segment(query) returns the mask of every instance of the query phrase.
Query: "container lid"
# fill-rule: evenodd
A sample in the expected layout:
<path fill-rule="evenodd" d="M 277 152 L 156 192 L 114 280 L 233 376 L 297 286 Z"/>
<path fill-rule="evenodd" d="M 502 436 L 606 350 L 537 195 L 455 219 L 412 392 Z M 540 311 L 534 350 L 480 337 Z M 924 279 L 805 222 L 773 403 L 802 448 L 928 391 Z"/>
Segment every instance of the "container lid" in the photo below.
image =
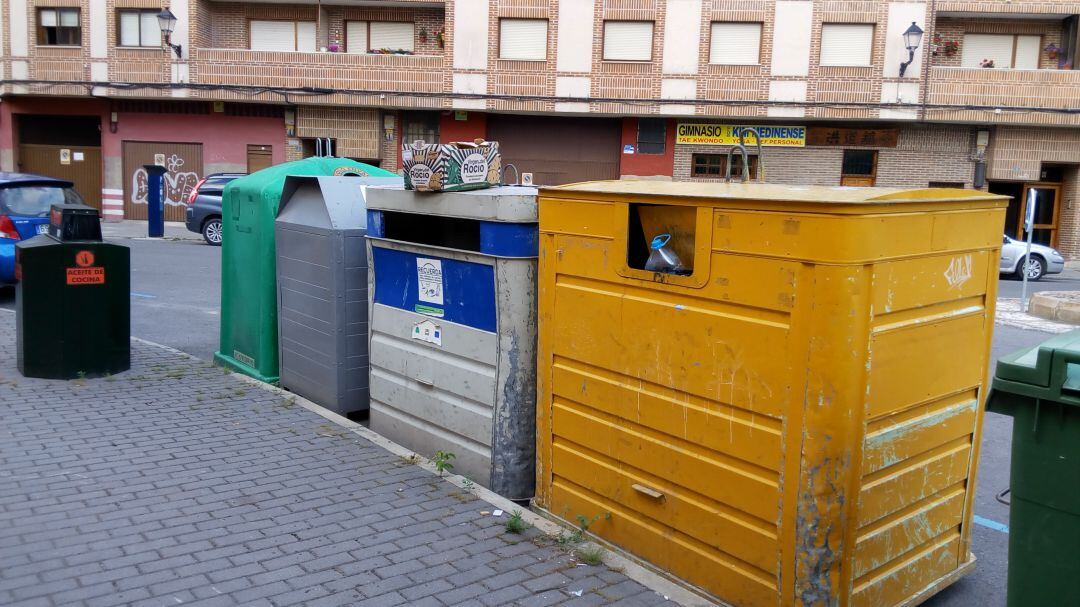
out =
<path fill-rule="evenodd" d="M 1035 386 L 1046 387 L 1050 386 L 1052 369 L 1055 357 L 1058 353 L 1069 355 L 1080 361 L 1080 329 L 1057 335 L 1031 348 L 1023 350 L 1001 357 L 996 365 L 995 378 Z M 1065 364 L 1065 374 L 1061 379 L 1063 388 L 1080 389 L 1080 366 L 1073 364 Z"/>
<path fill-rule="evenodd" d="M 569 193 L 589 193 L 634 196 L 650 196 L 683 198 L 799 202 L 827 204 L 885 204 L 960 201 L 972 202 L 1007 201 L 1007 196 L 991 194 L 977 190 L 952 188 L 927 188 L 915 189 L 871 187 L 825 186 L 806 186 L 752 183 L 682 182 L 643 180 L 612 180 L 586 182 L 541 188 L 543 194 L 563 195 Z"/>
<path fill-rule="evenodd" d="M 394 211 L 498 222 L 533 223 L 538 222 L 537 205 L 537 188 L 525 186 L 497 186 L 490 188 L 452 192 L 419 192 L 398 187 L 372 187 L 367 189 L 366 199 L 368 210 Z"/>

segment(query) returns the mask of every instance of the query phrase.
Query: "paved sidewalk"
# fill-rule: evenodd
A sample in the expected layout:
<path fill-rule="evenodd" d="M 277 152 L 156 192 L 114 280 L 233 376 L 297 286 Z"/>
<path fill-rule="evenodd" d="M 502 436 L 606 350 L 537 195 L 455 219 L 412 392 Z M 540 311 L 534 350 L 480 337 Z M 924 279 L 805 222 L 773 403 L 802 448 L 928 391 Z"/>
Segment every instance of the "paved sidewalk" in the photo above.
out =
<path fill-rule="evenodd" d="M 57 605 L 310 605 L 657 605 L 665 598 L 607 567 L 582 565 L 536 530 L 510 535 L 487 503 L 280 396 L 256 387 L 207 364 L 154 346 L 133 342 L 134 369 L 110 378 L 66 382 L 24 379 L 15 367 L 13 315 L 2 314 L 0 324 L 0 606 Z"/>

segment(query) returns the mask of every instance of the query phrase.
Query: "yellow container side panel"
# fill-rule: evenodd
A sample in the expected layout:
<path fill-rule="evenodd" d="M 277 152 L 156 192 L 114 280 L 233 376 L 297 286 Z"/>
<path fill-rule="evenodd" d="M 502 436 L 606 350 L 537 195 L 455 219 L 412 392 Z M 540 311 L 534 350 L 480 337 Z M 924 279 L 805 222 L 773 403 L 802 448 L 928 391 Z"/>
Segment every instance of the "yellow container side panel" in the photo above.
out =
<path fill-rule="evenodd" d="M 998 198 L 925 201 L 872 205 L 834 204 L 826 208 L 797 200 L 784 203 L 547 190 L 541 193 L 537 503 L 568 522 L 588 522 L 590 531 L 735 605 L 897 605 L 940 582 L 965 563 L 984 374 L 986 369 L 1003 210 Z M 684 243 L 677 254 L 691 258 L 691 276 L 655 275 L 628 265 L 628 223 L 637 211 L 643 230 L 695 231 L 692 247 Z M 661 208 L 634 205 L 676 205 L 668 218 Z"/>

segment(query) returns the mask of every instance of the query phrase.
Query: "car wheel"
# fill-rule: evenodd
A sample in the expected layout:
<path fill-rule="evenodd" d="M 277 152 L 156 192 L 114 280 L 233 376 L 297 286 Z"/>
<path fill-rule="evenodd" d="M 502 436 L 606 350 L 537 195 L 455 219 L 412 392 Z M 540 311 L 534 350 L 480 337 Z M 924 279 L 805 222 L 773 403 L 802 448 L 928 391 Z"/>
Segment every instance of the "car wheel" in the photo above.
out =
<path fill-rule="evenodd" d="M 220 218 L 212 218 L 204 223 L 202 230 L 202 236 L 207 243 L 213 246 L 220 246 L 222 242 L 222 223 Z"/>
<path fill-rule="evenodd" d="M 1036 255 L 1029 258 L 1022 259 L 1018 264 L 1017 277 L 1022 279 L 1026 273 L 1028 281 L 1038 281 L 1046 274 L 1046 264 L 1044 260 Z"/>

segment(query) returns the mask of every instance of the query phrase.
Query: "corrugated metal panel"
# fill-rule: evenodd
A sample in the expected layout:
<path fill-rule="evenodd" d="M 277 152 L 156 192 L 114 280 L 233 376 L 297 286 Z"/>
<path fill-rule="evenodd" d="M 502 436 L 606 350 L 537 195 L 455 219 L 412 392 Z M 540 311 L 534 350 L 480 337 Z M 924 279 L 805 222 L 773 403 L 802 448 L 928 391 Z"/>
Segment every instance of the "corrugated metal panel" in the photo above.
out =
<path fill-rule="evenodd" d="M 488 139 L 499 142 L 503 165 L 512 164 L 521 172 L 532 172 L 537 185 L 556 185 L 584 181 L 618 179 L 621 142 L 620 121 L 595 118 L 584 119 L 560 117 L 497 115 L 488 115 Z"/>
<path fill-rule="evenodd" d="M 19 171 L 38 174 L 71 181 L 76 190 L 88 205 L 101 209 L 102 169 L 101 151 L 99 147 L 88 147 L 53 145 L 21 144 L 19 148 Z M 64 149 L 69 150 L 70 164 L 60 163 L 61 153 Z"/>
<path fill-rule="evenodd" d="M 143 164 L 162 164 L 169 171 L 164 175 L 165 189 L 165 221 L 184 221 L 187 200 L 200 179 L 204 176 L 201 143 L 151 142 L 137 142 L 125 141 L 122 145 L 122 162 L 124 181 L 124 206 L 126 219 L 147 219 L 147 176 Z"/>

